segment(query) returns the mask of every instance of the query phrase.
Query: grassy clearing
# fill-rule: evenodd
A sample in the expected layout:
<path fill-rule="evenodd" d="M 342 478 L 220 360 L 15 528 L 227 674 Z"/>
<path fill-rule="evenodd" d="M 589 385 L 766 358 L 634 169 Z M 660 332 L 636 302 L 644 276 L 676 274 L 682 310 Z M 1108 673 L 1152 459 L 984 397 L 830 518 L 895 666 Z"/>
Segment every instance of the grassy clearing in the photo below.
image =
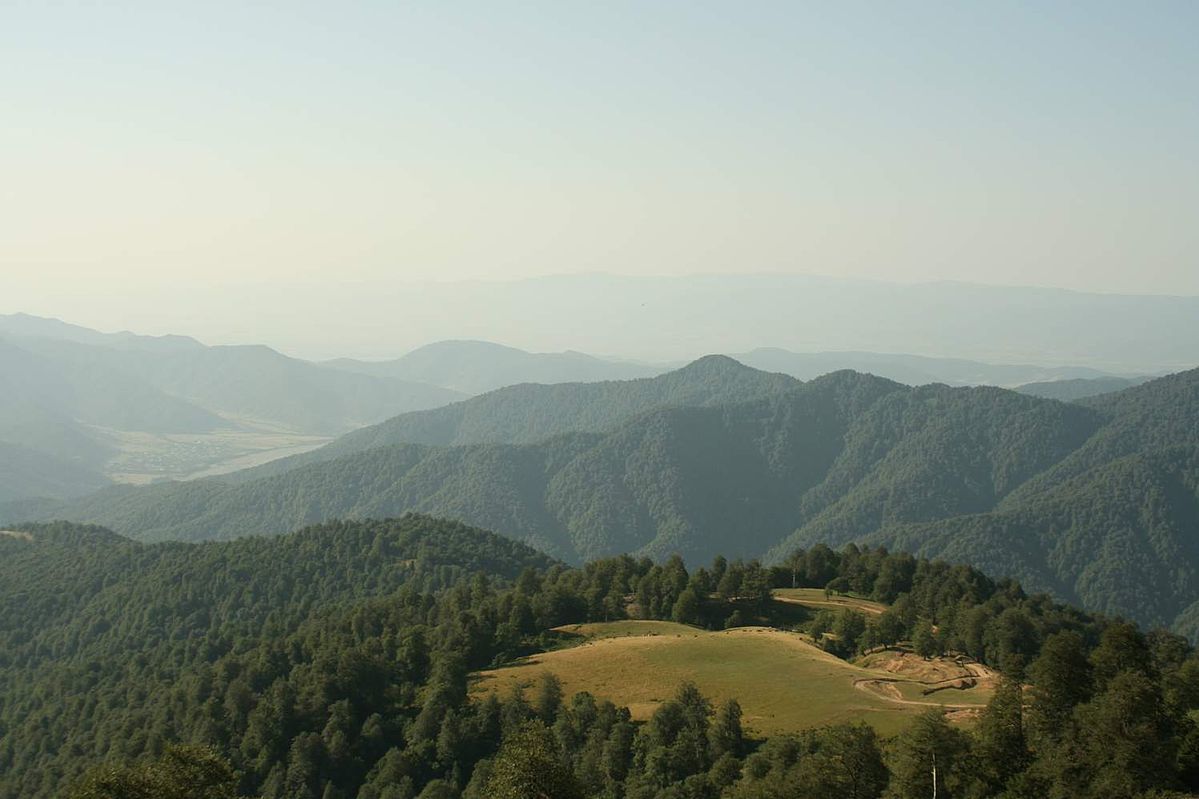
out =
<path fill-rule="evenodd" d="M 620 637 L 629 637 L 663 635 L 675 635 L 698 632 L 695 628 L 666 621 L 652 620 L 621 620 L 623 621 L 568 625 L 557 628 L 555 630 L 567 636 L 589 641 Z"/>
<path fill-rule="evenodd" d="M 801 605 L 815 610 L 830 609 L 849 609 L 876 616 L 886 610 L 886 606 L 880 603 L 865 599 L 851 596 L 834 594 L 826 598 L 824 590 L 816 588 L 801 588 L 787 589 L 774 589 L 773 595 L 779 601 Z"/>
<path fill-rule="evenodd" d="M 980 687 L 921 695 L 922 686 L 902 674 L 852 665 L 821 651 L 800 634 L 762 627 L 748 627 L 712 632 L 666 622 L 627 621 L 593 625 L 574 625 L 562 631 L 581 636 L 585 641 L 576 647 L 531 656 L 511 666 L 479 673 L 472 689 L 477 694 L 493 691 L 508 693 L 517 684 L 533 684 L 545 671 L 556 673 L 568 695 L 584 690 L 630 708 L 636 719 L 647 719 L 660 703 L 670 698 L 681 681 L 691 680 L 716 703 L 734 697 L 743 705 L 745 727 L 759 735 L 796 731 L 832 723 L 865 720 L 887 735 L 901 731 L 913 716 L 938 703 L 971 713 L 987 701 L 990 691 Z"/>

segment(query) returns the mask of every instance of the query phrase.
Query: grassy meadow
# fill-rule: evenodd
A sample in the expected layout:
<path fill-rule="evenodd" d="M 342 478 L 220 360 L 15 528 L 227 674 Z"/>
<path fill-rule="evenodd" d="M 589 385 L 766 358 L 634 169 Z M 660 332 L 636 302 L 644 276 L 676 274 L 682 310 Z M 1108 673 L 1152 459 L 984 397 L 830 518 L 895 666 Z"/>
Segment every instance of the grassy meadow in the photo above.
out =
<path fill-rule="evenodd" d="M 580 636 L 578 646 L 535 655 L 512 665 L 479 673 L 472 689 L 478 695 L 491 691 L 510 692 L 517 685 L 531 685 L 545 672 L 553 672 L 561 681 L 567 696 L 584 690 L 630 708 L 635 719 L 646 720 L 660 703 L 670 698 L 681 681 L 691 680 L 715 703 L 735 697 L 743 707 L 745 728 L 758 736 L 862 719 L 887 736 L 903 729 L 913 716 L 934 705 L 945 705 L 963 719 L 971 716 L 991 697 L 987 681 L 969 681 L 970 672 L 950 662 L 932 663 L 899 652 L 884 660 L 875 655 L 876 667 L 866 668 L 838 659 L 815 646 L 802 634 L 763 627 L 744 627 L 714 632 L 663 621 L 621 621 L 560 628 L 564 634 Z M 953 685 L 956 677 L 963 687 L 924 693 L 932 688 Z M 918 669 L 924 672 L 910 677 L 905 672 Z"/>
<path fill-rule="evenodd" d="M 776 600 L 788 603 L 801 605 L 814 610 L 854 610 L 870 615 L 879 615 L 887 608 L 884 604 L 848 595 L 834 594 L 827 597 L 823 589 L 815 588 L 774 589 L 773 594 Z"/>

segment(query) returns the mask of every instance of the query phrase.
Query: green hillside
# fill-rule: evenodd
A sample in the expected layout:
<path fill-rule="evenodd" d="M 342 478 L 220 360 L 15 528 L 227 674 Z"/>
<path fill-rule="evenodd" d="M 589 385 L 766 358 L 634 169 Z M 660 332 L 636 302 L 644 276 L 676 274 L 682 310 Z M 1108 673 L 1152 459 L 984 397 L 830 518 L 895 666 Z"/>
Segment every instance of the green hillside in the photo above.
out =
<path fill-rule="evenodd" d="M 754 370 L 723 356 L 707 356 L 675 371 L 651 378 L 618 381 L 509 386 L 465 401 L 433 409 L 405 414 L 345 435 L 320 449 L 226 477 L 237 482 L 286 471 L 299 466 L 388 445 L 413 443 L 440 446 L 487 443 L 526 444 L 564 433 L 609 431 L 640 414 L 663 407 L 707 407 L 752 401 L 796 388 L 799 382 L 784 375 Z"/>
<path fill-rule="evenodd" d="M 304 523 L 341 516 L 375 516 L 415 510 L 460 518 L 527 541 L 571 561 L 636 550 L 662 556 L 678 550 L 693 558 L 710 558 L 735 532 L 743 534 L 730 553 L 751 555 L 764 550 L 790 528 L 792 518 L 782 506 L 795 487 L 816 485 L 835 459 L 849 421 L 885 393 L 902 390 L 896 383 L 844 372 L 760 402 L 718 408 L 676 408 L 653 411 L 608 434 L 564 434 L 536 444 L 441 447 L 406 445 L 378 448 L 233 486 L 213 480 L 109 490 L 51 510 L 47 515 L 101 523 L 144 539 L 178 538 L 191 540 L 282 532 Z"/>
<path fill-rule="evenodd" d="M 1026 795 L 1108 799 L 1199 787 L 1194 749 L 1199 663 L 1184 639 L 1086 615 L 970 569 L 853 547 L 795 553 L 784 568 L 719 559 L 703 569 L 622 557 L 569 569 L 509 540 L 451 522 L 413 515 L 399 520 L 333 523 L 283 536 L 197 544 L 137 544 L 101 529 L 55 524 L 0 531 L 0 602 L 11 611 L 0 619 L 0 799 L 191 797 L 470 799 L 513 797 L 677 799 L 680 784 L 699 797 L 922 796 L 919 779 L 935 754 L 941 785 L 953 795 L 992 797 L 1015 785 Z M 774 602 L 771 586 L 788 585 L 785 596 L 809 603 L 816 585 L 843 584 L 859 598 L 832 609 Z M 874 602 L 888 605 L 882 614 L 860 614 Z"/>
<path fill-rule="evenodd" d="M 396 520 L 329 524 L 285 536 L 206 545 L 140 545 L 101 528 L 64 525 L 30 526 L 0 535 L 0 689 L 0 798 L 61 797 L 61 780 L 98 761 L 161 750 L 164 739 L 188 737 L 196 730 L 177 725 L 197 722 L 205 710 L 193 697 L 235 677 L 234 673 L 212 669 L 212 663 L 241 662 L 261 675 L 298 654 L 286 644 L 301 626 L 351 604 L 406 589 L 430 593 L 476 572 L 511 581 L 527 568 L 546 569 L 552 561 L 520 544 L 453 522 L 411 516 Z M 263 692 L 273 681 L 243 683 L 236 690 Z M 229 694 L 221 697 L 230 707 L 242 701 Z"/>
<path fill-rule="evenodd" d="M 972 563 L 993 572 L 1013 575 L 1028 584 L 1102 612 L 1123 614 L 1147 624 L 1171 626 L 1192 636 L 1199 635 L 1199 619 L 1195 612 L 1199 590 L 1199 369 L 1162 378 L 1121 392 L 1083 400 L 1080 404 L 1100 415 L 1101 423 L 1092 436 L 1062 459 L 1000 499 L 993 511 L 945 518 L 918 525 L 882 524 L 855 539 L 887 544 L 900 549 Z M 810 528 L 797 532 L 788 543 L 799 545 L 827 539 L 822 530 Z"/>
<path fill-rule="evenodd" d="M 524 540 L 558 556 L 576 561 L 629 551 L 662 557 L 674 552 L 702 561 L 721 551 L 746 557 L 763 553 L 801 525 L 818 526 L 829 539 L 851 540 L 856 530 L 895 521 L 921 521 L 989 509 L 1008 492 L 1075 449 L 1099 422 L 1091 410 L 990 389 L 908 388 L 878 378 L 846 372 L 832 375 L 758 402 L 711 408 L 672 408 L 650 412 L 607 434 L 563 434 L 537 444 L 440 447 L 405 445 L 378 448 L 237 485 L 209 481 L 115 489 L 53 509 L 51 515 L 104 524 L 140 538 L 192 540 L 280 532 L 331 517 L 388 515 L 408 510 L 448 515 Z"/>
<path fill-rule="evenodd" d="M 792 548 L 872 540 L 986 566 L 1096 609 L 1153 624 L 1173 625 L 1199 598 L 1194 479 L 1189 451 L 1199 447 L 1199 371 L 1191 371 L 1082 403 L 1062 403 L 995 388 L 909 387 L 853 372 L 836 373 L 751 402 L 651 409 L 606 432 L 564 433 L 529 444 L 498 443 L 443 446 L 404 444 L 377 447 L 239 483 L 207 481 L 110 490 L 36 511 L 39 516 L 105 524 L 139 538 L 196 540 L 276 533 L 335 517 L 369 517 L 415 511 L 455 517 L 518 539 L 572 562 L 627 552 L 662 558 L 676 552 L 695 563 L 721 552 L 781 560 Z M 670 396 L 660 381 L 677 380 L 698 404 L 732 392 L 747 370 L 717 357 L 649 382 L 656 396 Z M 614 408 L 590 392 L 594 406 L 547 402 L 545 414 L 478 413 L 493 431 L 519 436 L 529 419 L 540 419 L 543 429 L 594 418 L 582 413 Z M 400 417 L 391 436 L 422 429 L 412 417 Z M 452 440 L 465 429 L 460 418 L 437 433 Z M 634 383 L 568 387 L 601 393 Z M 419 417 L 422 425 L 450 408 Z"/>
<path fill-rule="evenodd" d="M 1064 401 L 1074 401 L 1122 390 L 1147 382 L 1151 378 L 1127 378 L 1108 376 L 1106 377 L 1059 379 L 1049 381 L 1031 382 L 1017 386 L 1015 390 L 1025 394 Z"/>

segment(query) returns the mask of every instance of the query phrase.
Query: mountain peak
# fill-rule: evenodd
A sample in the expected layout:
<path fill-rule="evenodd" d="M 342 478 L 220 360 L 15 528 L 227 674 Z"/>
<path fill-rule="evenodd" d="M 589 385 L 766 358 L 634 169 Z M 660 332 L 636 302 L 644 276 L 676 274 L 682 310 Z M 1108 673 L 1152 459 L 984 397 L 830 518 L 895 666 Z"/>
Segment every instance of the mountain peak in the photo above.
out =
<path fill-rule="evenodd" d="M 677 373 L 728 374 L 741 374 L 760 371 L 748 366 L 729 356 L 721 354 L 710 354 L 699 358 L 678 369 Z"/>
<path fill-rule="evenodd" d="M 418 358 L 424 356 L 441 356 L 449 353 L 485 355 L 504 353 L 512 355 L 523 356 L 531 354 L 517 348 L 494 342 L 470 339 L 447 339 L 433 342 L 422 346 L 402 356 L 400 360 Z"/>

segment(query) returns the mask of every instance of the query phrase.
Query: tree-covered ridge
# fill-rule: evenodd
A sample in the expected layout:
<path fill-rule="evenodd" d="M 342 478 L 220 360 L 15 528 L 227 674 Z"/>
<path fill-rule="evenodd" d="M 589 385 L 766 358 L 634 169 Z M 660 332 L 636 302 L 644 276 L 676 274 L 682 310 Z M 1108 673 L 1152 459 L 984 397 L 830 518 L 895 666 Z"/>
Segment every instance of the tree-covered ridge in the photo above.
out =
<path fill-rule="evenodd" d="M 1086 615 L 967 568 L 852 547 L 792 553 L 778 568 L 717 558 L 710 567 L 689 570 L 676 558 L 662 564 L 622 557 L 570 569 L 541 560 L 511 577 L 528 550 L 486 534 L 418 516 L 397 521 L 339 524 L 267 541 L 140 546 L 93 528 L 41 527 L 0 543 L 22 561 L 3 575 L 7 596 L 31 597 L 19 624 L 4 629 L 4 652 L 25 650 L 27 663 L 0 662 L 6 704 L 0 708 L 0 797 L 28 799 L 65 795 L 86 799 L 189 796 L 180 785 L 209 797 L 421 799 L 500 799 L 538 795 L 642 799 L 851 796 L 900 799 L 929 796 L 934 752 L 939 790 L 949 796 L 1110 798 L 1199 786 L 1195 724 L 1188 713 L 1199 705 L 1199 664 L 1184 639 Z M 865 725 L 845 725 L 757 742 L 744 733 L 736 701 L 714 708 L 694 686 L 684 685 L 642 727 L 631 723 L 628 711 L 586 694 L 566 698 L 550 678 L 526 694 L 470 700 L 469 673 L 549 644 L 551 626 L 636 616 L 719 626 L 758 621 L 769 610 L 771 585 L 827 586 L 889 602 L 890 610 L 871 620 L 852 612 L 802 623 L 814 635 L 831 626 L 828 648 L 843 655 L 903 640 L 931 653 L 948 650 L 1001 667 L 1012 676 L 970 733 L 948 725 L 938 713 L 922 718 L 904 736 L 886 742 Z M 105 557 L 107 548 L 157 554 L 174 565 L 169 586 L 157 575 L 128 589 L 108 620 L 113 628 L 131 624 L 127 650 L 112 646 L 112 629 L 64 611 L 52 597 L 69 581 L 96 595 L 121 584 L 128 553 Z M 310 574 L 303 561 L 318 560 L 324 573 L 362 557 L 383 569 L 408 568 L 413 548 L 434 565 L 389 587 L 385 577 L 355 598 L 262 573 Z M 452 561 L 463 556 L 510 578 L 474 574 Z M 256 588 L 232 602 L 224 594 L 238 580 Z M 344 586 L 374 578 L 354 566 L 345 570 Z M 368 540 L 398 548 L 373 562 Z M 1017 679 L 1032 683 L 1021 700 Z"/>
<path fill-rule="evenodd" d="M 1048 381 L 1031 382 L 1017 386 L 1015 390 L 1025 394 L 1064 401 L 1077 401 L 1119 391 L 1139 385 L 1153 378 L 1146 377 L 1130 377 L 1104 376 L 1100 377 L 1060 379 Z"/>
<path fill-rule="evenodd" d="M 93 729 L 116 706 L 151 713 L 146 697 L 160 696 L 191 668 L 269 641 L 280 641 L 318 614 L 409 586 L 422 593 L 436 591 L 474 573 L 510 580 L 528 568 L 547 568 L 553 561 L 519 543 L 450 521 L 411 516 L 385 521 L 333 522 L 285 536 L 200 544 L 139 544 L 100 528 L 64 524 L 28 525 L 0 540 L 0 695 L 6 697 L 0 717 L 0 774 L 12 765 L 13 738 L 54 753 L 62 741 L 89 740 L 89 747 L 138 749 L 145 740 L 127 718 L 97 739 Z M 30 788 L 5 796 L 32 796 Z"/>
<path fill-rule="evenodd" d="M 996 573 L 1013 574 L 1028 584 L 1096 610 L 1127 615 L 1146 624 L 1165 624 L 1194 637 L 1199 631 L 1199 467 L 1199 369 L 1155 380 L 1123 391 L 1080 401 L 1104 420 L 1092 436 L 1060 462 L 1018 487 L 991 512 L 934 521 L 928 524 L 884 528 L 864 538 L 933 556 L 961 559 Z"/>
<path fill-rule="evenodd" d="M 1192 637 L 1199 633 L 1199 626 L 1189 612 L 1199 593 L 1199 448 L 1180 447 L 1147 454 L 1130 455 L 1078 475 L 1015 509 L 880 530 L 872 539 L 904 550 L 961 561 L 966 560 L 992 572 L 1019 575 L 1026 583 L 1099 611 L 1133 615 L 1144 623 L 1171 626 Z"/>
<path fill-rule="evenodd" d="M 345 435 L 321 449 L 226 476 L 227 480 L 239 482 L 288 470 L 308 464 L 384 446 L 412 443 L 439 446 L 488 443 L 529 444 L 568 432 L 607 432 L 648 411 L 670 407 L 709 407 L 753 401 L 793 389 L 800 383 L 785 375 L 751 369 L 725 356 L 706 356 L 682 368 L 657 376 L 630 380 L 577 383 L 513 385 L 443 407 L 408 413 Z"/>
<path fill-rule="evenodd" d="M 1101 414 L 1105 422 L 1086 443 L 1036 479 L 1031 480 L 1011 497 L 1008 506 L 1023 502 L 1074 477 L 1128 455 L 1152 453 L 1167 448 L 1184 446 L 1199 447 L 1199 368 L 1166 376 L 1126 390 L 1085 399 L 1077 403 Z"/>
<path fill-rule="evenodd" d="M 205 539 L 282 532 L 329 518 L 385 516 L 411 511 L 451 516 L 525 541 L 573 563 L 628 551 L 662 558 L 676 552 L 697 563 L 718 553 L 778 560 L 791 548 L 852 541 L 901 542 L 903 547 L 985 566 L 1096 609 L 1192 631 L 1199 594 L 1195 499 L 1189 462 L 1199 445 L 1199 371 L 1191 371 L 1082 403 L 1061 403 L 994 388 L 907 387 L 867 375 L 842 371 L 749 403 L 653 409 L 605 433 L 564 433 L 535 443 L 452 446 L 397 445 L 377 448 L 236 485 L 207 481 L 112 490 L 50 508 L 23 506 L 0 518 L 56 517 L 103 524 L 143 538 Z"/>
<path fill-rule="evenodd" d="M 0 620 L 0 663 L 25 667 L 80 658 L 96 659 L 156 647 L 173 624 L 186 627 L 180 646 L 233 646 L 240 635 L 259 636 L 268 628 L 284 633 L 316 607 L 385 594 L 415 580 L 425 591 L 449 584 L 464 574 L 485 573 L 512 580 L 527 567 L 547 568 L 553 561 L 523 544 L 450 521 L 410 515 L 386 521 L 331 522 L 283 536 L 247 538 L 221 543 L 186 544 L 173 542 L 147 545 L 117 535 L 104 528 L 63 523 L 21 526 L 0 538 L 0 593 L 7 611 Z M 151 617 L 124 612 L 129 602 L 154 605 Z M 81 636 L 89 639 L 89 648 L 81 652 L 76 643 Z M 216 624 L 228 638 L 222 644 Z"/>
<path fill-rule="evenodd" d="M 1017 485 L 1074 450 L 1099 423 L 1095 411 L 993 389 L 908 388 L 871 376 L 843 371 L 755 402 L 709 408 L 671 408 L 649 412 L 606 434 L 564 434 L 536 444 L 439 447 L 404 445 L 375 449 L 231 487 L 215 480 L 111 490 L 52 510 L 55 515 L 104 524 L 138 537 L 196 539 L 280 532 L 331 517 L 393 515 L 407 509 L 450 516 L 523 539 L 559 557 L 576 560 L 637 551 L 661 558 L 676 551 L 689 560 L 706 560 L 722 550 L 741 557 L 761 554 L 807 524 L 838 543 L 889 522 L 921 521 L 988 509 Z"/>
<path fill-rule="evenodd" d="M 653 411 L 608 434 L 565 434 L 534 445 L 480 445 L 435 448 L 413 445 L 380 448 L 232 487 L 214 480 L 110 490 L 51 510 L 55 516 L 98 522 L 138 537 L 196 539 L 280 532 L 323 519 L 344 516 L 384 516 L 412 510 L 450 516 L 528 541 L 552 554 L 574 560 L 638 550 L 661 557 L 674 552 L 705 560 L 720 550 L 728 526 L 745 534 L 732 554 L 752 555 L 765 549 L 793 524 L 784 507 L 797 485 L 816 485 L 835 458 L 847 426 L 882 394 L 902 390 L 896 383 L 853 373 L 840 373 L 759 402 L 712 408 L 676 408 Z"/>

